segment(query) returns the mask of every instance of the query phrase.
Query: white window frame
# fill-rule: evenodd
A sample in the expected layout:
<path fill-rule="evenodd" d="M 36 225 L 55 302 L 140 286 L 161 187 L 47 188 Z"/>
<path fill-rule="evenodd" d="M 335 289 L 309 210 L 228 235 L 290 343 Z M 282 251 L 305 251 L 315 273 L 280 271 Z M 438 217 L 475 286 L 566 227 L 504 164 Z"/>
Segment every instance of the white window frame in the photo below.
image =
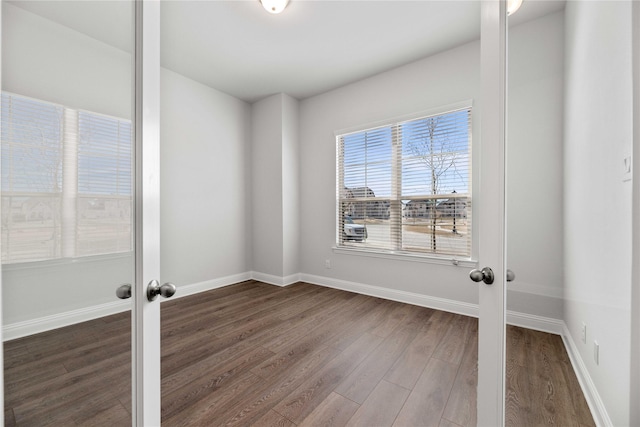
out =
<path fill-rule="evenodd" d="M 341 205 L 341 182 L 340 137 L 345 135 L 372 130 L 376 128 L 392 126 L 401 123 L 449 113 L 465 109 L 470 109 L 469 146 L 469 181 L 467 194 L 470 201 L 473 201 L 473 183 L 477 176 L 477 172 L 473 170 L 474 156 L 473 144 L 474 124 L 478 120 L 473 116 L 476 114 L 472 100 L 466 100 L 419 112 L 334 131 L 334 135 L 336 139 L 336 196 L 335 213 L 336 225 L 334 229 L 336 233 L 335 238 L 335 245 L 331 248 L 335 254 L 361 256 L 395 260 L 410 261 L 442 265 L 450 265 L 462 267 L 476 267 L 477 263 L 477 219 L 472 217 L 471 222 L 472 233 L 470 237 L 470 253 L 468 257 L 410 251 L 400 249 L 372 248 L 341 245 L 342 234 Z M 442 198 L 447 198 L 446 194 L 433 197 Z M 402 211 L 399 216 L 402 222 Z M 396 176 L 393 176 L 392 180 L 396 181 Z"/>

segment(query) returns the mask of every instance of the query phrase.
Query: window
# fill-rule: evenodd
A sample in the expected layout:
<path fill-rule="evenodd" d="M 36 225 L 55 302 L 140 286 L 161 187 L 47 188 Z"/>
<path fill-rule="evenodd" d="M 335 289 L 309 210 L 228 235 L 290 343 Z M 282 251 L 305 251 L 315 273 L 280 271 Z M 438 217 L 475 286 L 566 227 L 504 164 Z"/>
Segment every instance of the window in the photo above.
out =
<path fill-rule="evenodd" d="M 2 213 L 2 263 L 11 263 L 47 260 L 132 251 L 132 129 L 130 121 L 106 116 L 2 92 Z"/>
<path fill-rule="evenodd" d="M 338 246 L 343 247 L 471 258 L 471 252 L 471 107 L 440 114 L 386 125 L 337 136 L 338 170 L 338 231 Z"/>

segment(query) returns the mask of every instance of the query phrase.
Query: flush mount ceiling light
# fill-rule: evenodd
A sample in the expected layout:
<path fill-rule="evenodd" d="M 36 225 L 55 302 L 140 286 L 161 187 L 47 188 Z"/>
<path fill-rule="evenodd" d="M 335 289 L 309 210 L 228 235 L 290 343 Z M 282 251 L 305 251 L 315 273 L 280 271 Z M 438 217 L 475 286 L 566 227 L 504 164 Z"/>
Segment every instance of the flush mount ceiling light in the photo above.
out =
<path fill-rule="evenodd" d="M 289 2 L 289 0 L 259 0 L 262 5 L 269 13 L 276 14 L 281 13 L 285 9 Z"/>
<path fill-rule="evenodd" d="M 509 16 L 513 14 L 519 9 L 523 2 L 523 0 L 508 0 L 507 3 L 507 15 Z"/>

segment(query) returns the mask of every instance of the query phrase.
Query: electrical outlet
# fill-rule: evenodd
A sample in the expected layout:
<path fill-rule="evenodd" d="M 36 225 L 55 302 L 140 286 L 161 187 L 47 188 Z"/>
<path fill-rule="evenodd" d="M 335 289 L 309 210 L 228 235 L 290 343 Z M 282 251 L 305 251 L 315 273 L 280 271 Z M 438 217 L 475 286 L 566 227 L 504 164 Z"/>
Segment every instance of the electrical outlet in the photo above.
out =
<path fill-rule="evenodd" d="M 587 328 L 586 324 L 583 322 L 582 321 L 582 325 L 581 336 L 582 342 L 586 344 L 587 340 L 586 336 L 587 336 L 586 330 Z"/>
<path fill-rule="evenodd" d="M 326 259 L 325 262 L 325 268 L 330 269 L 331 269 L 331 261 L 330 259 Z"/>
<path fill-rule="evenodd" d="M 597 341 L 594 341 L 594 350 L 593 348 L 594 354 L 594 360 L 597 366 L 598 364 L 599 366 L 599 345 Z"/>

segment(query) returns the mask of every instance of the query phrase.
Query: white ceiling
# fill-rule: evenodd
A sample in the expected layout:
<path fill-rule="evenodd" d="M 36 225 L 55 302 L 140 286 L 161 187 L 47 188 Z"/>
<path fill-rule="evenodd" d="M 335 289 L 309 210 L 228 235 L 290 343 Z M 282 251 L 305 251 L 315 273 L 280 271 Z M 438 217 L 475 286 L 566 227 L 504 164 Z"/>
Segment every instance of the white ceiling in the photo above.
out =
<path fill-rule="evenodd" d="M 252 102 L 274 93 L 284 92 L 300 100 L 408 63 L 479 38 L 480 24 L 480 1 L 388 0 L 384 1 L 358 0 L 347 1 L 315 0 L 293 0 L 281 15 L 272 15 L 263 10 L 258 0 L 171 0 L 162 2 L 161 41 L 162 66 L 243 100 Z M 18 0 L 11 3 L 126 51 L 131 51 L 131 4 L 124 1 L 40 1 Z M 521 10 L 511 18 L 512 25 L 562 9 L 565 1 L 525 0 Z"/>

